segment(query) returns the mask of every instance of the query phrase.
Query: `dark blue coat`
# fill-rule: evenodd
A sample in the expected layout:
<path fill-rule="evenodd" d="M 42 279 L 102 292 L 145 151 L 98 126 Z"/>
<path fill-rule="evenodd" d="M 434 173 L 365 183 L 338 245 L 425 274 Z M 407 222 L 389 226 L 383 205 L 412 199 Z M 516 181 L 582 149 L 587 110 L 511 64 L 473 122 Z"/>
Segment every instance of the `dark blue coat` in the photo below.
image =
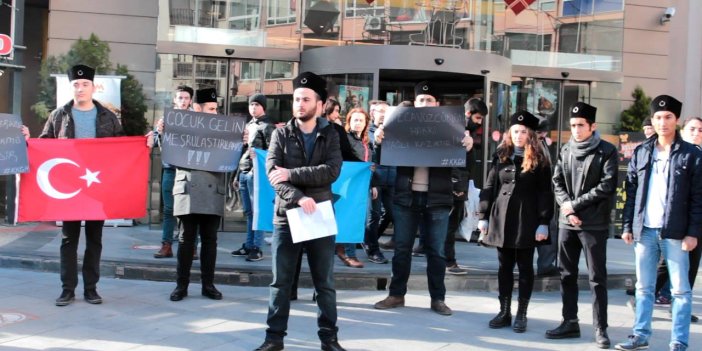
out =
<path fill-rule="evenodd" d="M 693 236 L 699 238 L 702 227 L 702 153 L 697 146 L 683 141 L 677 131 L 674 143 L 671 147 L 669 170 L 668 190 L 661 234 L 663 238 L 680 240 L 687 236 Z M 635 240 L 639 240 L 642 230 L 652 164 L 652 154 L 658 138 L 651 137 L 635 149 L 628 167 L 626 182 L 626 199 L 623 216 L 623 233 L 633 233 Z"/>

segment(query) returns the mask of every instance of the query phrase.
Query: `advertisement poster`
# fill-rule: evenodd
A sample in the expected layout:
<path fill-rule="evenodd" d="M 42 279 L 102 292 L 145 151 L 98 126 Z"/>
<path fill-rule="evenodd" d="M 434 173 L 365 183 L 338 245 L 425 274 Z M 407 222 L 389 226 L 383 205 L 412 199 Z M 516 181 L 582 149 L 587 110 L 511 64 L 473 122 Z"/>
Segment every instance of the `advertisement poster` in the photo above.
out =
<path fill-rule="evenodd" d="M 366 111 L 368 111 L 369 92 L 370 89 L 367 87 L 362 87 L 346 85 L 339 85 L 339 101 L 341 105 L 341 111 L 340 111 L 342 118 L 352 109 L 358 107 L 362 108 Z"/>

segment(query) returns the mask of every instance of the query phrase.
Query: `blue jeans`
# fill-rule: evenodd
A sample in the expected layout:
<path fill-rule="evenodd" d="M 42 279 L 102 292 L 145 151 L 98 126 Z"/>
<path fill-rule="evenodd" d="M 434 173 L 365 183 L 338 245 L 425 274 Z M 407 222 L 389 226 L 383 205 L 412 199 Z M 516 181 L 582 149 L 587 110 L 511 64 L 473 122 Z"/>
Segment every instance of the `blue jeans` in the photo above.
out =
<path fill-rule="evenodd" d="M 254 178 L 253 171 L 245 173 L 241 173 L 239 177 L 239 190 L 243 211 L 247 219 L 247 235 L 244 247 L 247 249 L 254 249 L 252 248 L 260 249 L 263 243 L 263 231 L 253 230 L 253 211 L 254 183 Z"/>
<path fill-rule="evenodd" d="M 672 304 L 672 312 L 673 326 L 671 332 L 671 343 L 679 343 L 688 346 L 691 308 L 691 291 L 688 277 L 689 265 L 689 253 L 681 248 L 682 240 L 668 239 L 660 239 L 661 230 L 644 227 L 639 239 L 635 244 L 636 270 L 637 277 L 636 290 L 636 306 L 635 321 L 633 329 L 634 334 L 648 340 L 652 334 L 651 325 L 655 294 L 655 287 L 657 276 L 657 267 L 661 254 L 665 258 L 669 272 L 673 299 Z"/>
<path fill-rule="evenodd" d="M 427 229 L 427 236 L 424 241 L 427 263 L 427 270 L 428 288 L 432 300 L 444 300 L 446 291 L 444 283 L 446 264 L 446 260 L 444 252 L 444 243 L 447 235 L 450 206 L 427 207 L 427 192 L 413 192 L 411 206 L 395 205 L 393 212 L 395 227 L 394 233 L 395 249 L 392 261 L 392 277 L 388 293 L 393 296 L 404 296 L 407 291 L 407 284 L 411 270 L 412 249 L 417 231 L 421 222 Z"/>
<path fill-rule="evenodd" d="M 319 310 L 317 315 L 318 335 L 321 341 L 326 342 L 336 337 L 338 329 L 336 325 L 337 320 L 336 293 L 334 288 L 333 261 L 335 249 L 335 237 L 331 236 L 294 244 L 291 237 L 289 225 L 276 225 L 271 246 L 272 254 L 272 266 L 273 280 L 270 286 L 270 295 L 267 322 L 266 341 L 282 342 L 286 334 L 290 308 L 290 296 L 299 256 L 304 246 L 306 251 L 311 274 L 317 297 L 316 297 Z"/>
<path fill-rule="evenodd" d="M 174 232 L 176 221 L 175 217 L 173 215 L 173 211 L 174 201 L 173 190 L 176 168 L 163 168 L 161 183 L 161 190 L 163 209 L 162 232 L 162 242 L 168 242 L 172 243 L 174 240 Z"/>

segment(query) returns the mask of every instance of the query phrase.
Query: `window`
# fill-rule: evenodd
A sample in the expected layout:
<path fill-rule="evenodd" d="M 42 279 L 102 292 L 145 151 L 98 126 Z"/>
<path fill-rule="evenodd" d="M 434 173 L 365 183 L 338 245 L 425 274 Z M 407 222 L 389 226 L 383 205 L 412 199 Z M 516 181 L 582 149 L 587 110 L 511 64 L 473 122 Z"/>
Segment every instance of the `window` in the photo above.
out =
<path fill-rule="evenodd" d="M 346 4 L 345 16 L 348 18 L 357 17 L 369 17 L 384 16 L 385 13 L 384 2 L 383 0 L 377 0 L 370 4 L 365 0 L 345 0 Z"/>
<path fill-rule="evenodd" d="M 591 15 L 604 12 L 610 12 L 623 11 L 624 5 L 624 0 L 563 0 L 563 16 L 574 16 Z"/>
<path fill-rule="evenodd" d="M 292 79 L 294 72 L 294 62 L 280 61 L 266 61 L 265 66 L 265 80 L 286 79 Z"/>
<path fill-rule="evenodd" d="M 296 10 L 295 8 L 296 4 L 296 0 L 268 0 L 268 11 L 267 24 L 270 25 L 288 24 L 296 22 Z"/>
<path fill-rule="evenodd" d="M 534 10 L 545 11 L 555 11 L 557 7 L 556 6 L 556 1 L 554 0 L 538 0 L 532 4 L 531 3 L 530 8 Z"/>

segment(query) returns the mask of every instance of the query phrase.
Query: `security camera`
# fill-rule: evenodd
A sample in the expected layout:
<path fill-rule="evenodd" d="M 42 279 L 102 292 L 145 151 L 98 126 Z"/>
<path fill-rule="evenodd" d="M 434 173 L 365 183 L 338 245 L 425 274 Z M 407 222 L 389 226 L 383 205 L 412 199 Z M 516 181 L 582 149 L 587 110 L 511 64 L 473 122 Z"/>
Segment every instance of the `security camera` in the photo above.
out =
<path fill-rule="evenodd" d="M 561 76 L 564 78 L 568 78 L 569 76 L 569 72 L 565 71 L 563 71 L 562 73 L 561 71 Z"/>
<path fill-rule="evenodd" d="M 231 55 L 234 54 L 235 50 L 230 48 L 226 49 L 225 48 L 225 52 L 227 55 Z"/>
<path fill-rule="evenodd" d="M 490 70 L 484 69 L 482 69 L 481 72 L 481 74 L 486 75 L 490 73 Z"/>
<path fill-rule="evenodd" d="M 435 58 L 434 61 L 437 65 L 442 65 L 444 63 L 444 59 L 442 58 Z"/>
<path fill-rule="evenodd" d="M 667 7 L 665 11 L 663 16 L 660 19 L 660 23 L 663 24 L 666 22 L 669 22 L 674 15 L 675 15 L 676 11 L 675 7 Z"/>

